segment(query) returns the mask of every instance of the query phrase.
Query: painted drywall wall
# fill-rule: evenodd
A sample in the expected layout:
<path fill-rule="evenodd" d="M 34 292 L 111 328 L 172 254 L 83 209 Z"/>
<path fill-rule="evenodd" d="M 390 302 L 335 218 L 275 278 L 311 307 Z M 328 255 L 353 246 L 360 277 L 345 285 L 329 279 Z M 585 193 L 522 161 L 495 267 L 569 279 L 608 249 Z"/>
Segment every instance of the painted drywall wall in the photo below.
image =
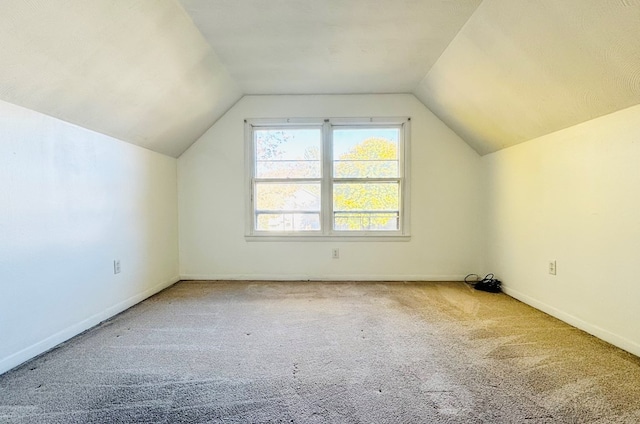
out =
<path fill-rule="evenodd" d="M 487 268 L 495 272 L 505 283 L 507 293 L 635 354 L 640 356 L 640 329 L 638 325 L 640 293 L 638 270 L 640 246 L 640 170 L 640 105 L 638 105 L 531 141 L 484 157 L 487 187 L 488 222 L 487 231 Z M 557 260 L 556 276 L 548 274 L 548 261 Z"/>
<path fill-rule="evenodd" d="M 429 280 L 460 280 L 467 273 L 476 271 L 480 265 L 481 216 L 477 206 L 481 199 L 481 163 L 479 155 L 444 125 L 412 95 L 330 95 L 326 96 L 246 96 L 239 102 L 178 159 L 180 242 L 180 275 L 186 279 L 234 279 Z M 244 118 L 302 117 L 360 117 L 365 116 L 411 116 L 411 196 L 412 236 L 409 242 L 304 242 L 300 241 L 256 242 L 245 241 L 245 206 Z M 340 259 L 331 259 L 331 248 L 340 248 Z"/>
<path fill-rule="evenodd" d="M 178 280 L 176 159 L 129 144 L 5 102 L 0 103 L 0 373 L 7 370 L 140 301 Z M 114 276 L 113 259 L 121 260 L 121 273 Z"/>

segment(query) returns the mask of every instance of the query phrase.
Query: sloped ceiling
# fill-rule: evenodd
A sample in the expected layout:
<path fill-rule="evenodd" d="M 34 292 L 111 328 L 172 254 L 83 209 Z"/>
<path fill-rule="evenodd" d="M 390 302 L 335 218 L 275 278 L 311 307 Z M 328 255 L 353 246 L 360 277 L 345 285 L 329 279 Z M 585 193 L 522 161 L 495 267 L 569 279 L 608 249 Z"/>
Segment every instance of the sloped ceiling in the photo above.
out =
<path fill-rule="evenodd" d="M 15 0 L 0 3 L 0 99 L 169 155 L 177 156 L 196 140 L 216 119 L 241 97 L 242 93 L 188 16 L 175 0 Z"/>
<path fill-rule="evenodd" d="M 246 94 L 295 94 L 410 93 L 424 77 L 479 4 L 480 0 L 283 0 L 181 0 L 182 4 L 223 62 L 234 79 Z"/>
<path fill-rule="evenodd" d="M 565 128 L 640 103 L 640 0 L 484 0 L 414 92 L 419 99 L 480 153 L 485 154 Z"/>
<path fill-rule="evenodd" d="M 640 0 L 190 0 L 27 0 L 0 2 L 0 99 L 169 155 L 178 156 L 244 94 L 412 93 L 482 155 L 640 103 Z"/>

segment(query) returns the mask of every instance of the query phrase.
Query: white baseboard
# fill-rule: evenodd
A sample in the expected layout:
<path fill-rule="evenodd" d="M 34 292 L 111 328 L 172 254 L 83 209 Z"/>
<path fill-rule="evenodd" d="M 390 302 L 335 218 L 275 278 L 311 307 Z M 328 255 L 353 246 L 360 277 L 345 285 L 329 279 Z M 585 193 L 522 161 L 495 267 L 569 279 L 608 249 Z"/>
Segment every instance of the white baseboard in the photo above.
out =
<path fill-rule="evenodd" d="M 463 281 L 466 275 L 403 275 L 399 274 L 385 275 L 313 275 L 291 274 L 181 274 L 180 280 L 209 280 L 216 281 L 223 280 L 246 281 L 430 281 L 434 282 L 455 281 Z"/>
<path fill-rule="evenodd" d="M 179 277 L 176 276 L 162 283 L 144 291 L 104 310 L 82 321 L 56 333 L 38 342 L 7 357 L 0 360 L 0 374 L 4 373 L 45 352 L 63 342 L 68 340 L 107 319 L 131 307 L 179 281 Z"/>
<path fill-rule="evenodd" d="M 545 303 L 537 300 L 516 290 L 503 286 L 503 291 L 510 296 L 565 322 L 594 336 L 635 355 L 640 357 L 640 344 L 611 332 L 596 325 L 594 325 Z"/>

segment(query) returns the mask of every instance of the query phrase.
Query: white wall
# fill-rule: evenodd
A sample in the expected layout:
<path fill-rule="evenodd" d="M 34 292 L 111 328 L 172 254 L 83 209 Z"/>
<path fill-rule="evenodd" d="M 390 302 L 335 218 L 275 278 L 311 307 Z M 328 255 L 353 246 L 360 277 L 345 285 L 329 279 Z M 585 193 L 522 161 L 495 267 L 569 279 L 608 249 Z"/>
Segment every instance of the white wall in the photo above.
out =
<path fill-rule="evenodd" d="M 180 235 L 180 274 L 183 279 L 311 279 L 438 280 L 461 279 L 467 273 L 476 272 L 480 264 L 481 217 L 478 205 L 482 198 L 480 157 L 430 112 L 413 95 L 338 95 L 334 96 L 246 96 L 178 159 Z M 411 192 L 412 237 L 410 242 L 245 242 L 245 223 L 244 118 L 306 117 L 359 117 L 363 116 L 411 116 L 411 146 Z M 340 248 L 340 259 L 331 259 L 332 247 Z"/>
<path fill-rule="evenodd" d="M 640 300 L 640 167 L 640 106 L 636 106 L 528 142 L 484 157 L 482 162 L 486 172 L 488 215 L 487 267 L 501 277 L 509 294 L 640 356 L 640 328 L 638 324 Z M 550 260 L 557 260 L 557 276 L 549 275 L 547 267 Z"/>
<path fill-rule="evenodd" d="M 178 279 L 176 160 L 5 102 L 0 102 L 0 373 L 13 367 L 134 304 Z M 112 260 L 121 259 L 122 272 L 114 276 Z"/>

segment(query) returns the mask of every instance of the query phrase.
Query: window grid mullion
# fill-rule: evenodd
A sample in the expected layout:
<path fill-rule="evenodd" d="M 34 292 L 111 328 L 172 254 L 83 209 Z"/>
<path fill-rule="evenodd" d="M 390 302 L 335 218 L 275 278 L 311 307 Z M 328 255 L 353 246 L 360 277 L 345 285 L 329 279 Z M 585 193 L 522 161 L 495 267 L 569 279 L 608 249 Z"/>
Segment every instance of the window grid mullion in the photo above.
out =
<path fill-rule="evenodd" d="M 333 183 L 377 183 L 394 182 L 401 183 L 403 178 L 399 177 L 395 177 L 375 178 L 357 178 L 351 177 L 349 178 L 333 178 Z"/>
<path fill-rule="evenodd" d="M 272 183 L 276 184 L 283 183 L 321 183 L 322 178 L 255 178 L 252 180 L 256 183 Z"/>
<path fill-rule="evenodd" d="M 330 121 L 325 119 L 322 132 L 323 149 L 322 162 L 322 175 L 323 179 L 321 201 L 322 232 L 326 235 L 331 234 L 333 230 L 333 218 L 332 179 L 333 173 L 332 164 L 333 160 L 332 137 L 332 129 Z"/>

